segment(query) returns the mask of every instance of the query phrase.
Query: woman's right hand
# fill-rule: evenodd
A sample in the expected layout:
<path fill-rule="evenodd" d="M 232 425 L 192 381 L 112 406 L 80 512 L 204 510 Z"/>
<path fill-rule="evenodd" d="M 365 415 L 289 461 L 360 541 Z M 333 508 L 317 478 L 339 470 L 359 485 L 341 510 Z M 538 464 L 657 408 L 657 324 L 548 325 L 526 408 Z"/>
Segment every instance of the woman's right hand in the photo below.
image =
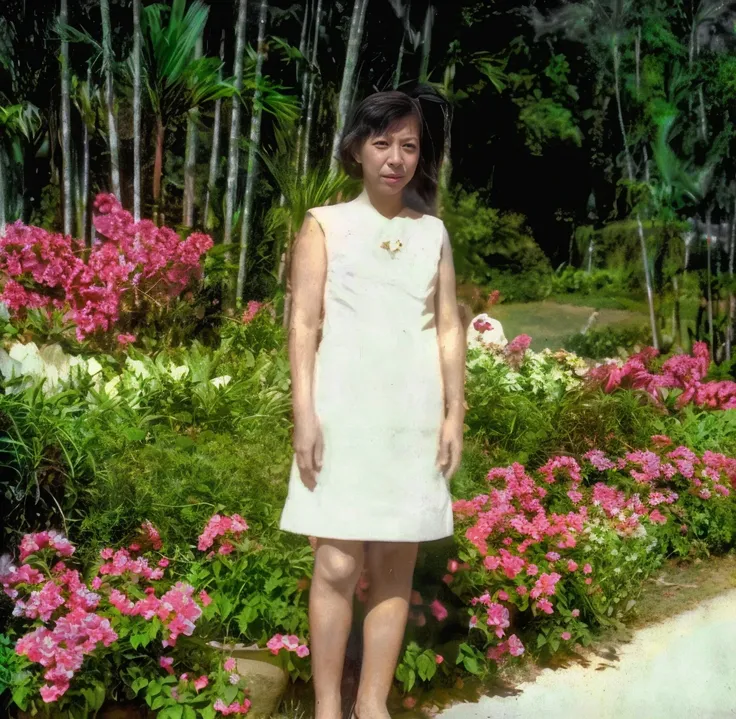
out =
<path fill-rule="evenodd" d="M 308 489 L 313 490 L 316 486 L 316 476 L 322 469 L 324 442 L 322 429 L 318 417 L 314 411 L 309 414 L 295 419 L 294 447 L 296 456 L 296 460 L 302 482 Z"/>

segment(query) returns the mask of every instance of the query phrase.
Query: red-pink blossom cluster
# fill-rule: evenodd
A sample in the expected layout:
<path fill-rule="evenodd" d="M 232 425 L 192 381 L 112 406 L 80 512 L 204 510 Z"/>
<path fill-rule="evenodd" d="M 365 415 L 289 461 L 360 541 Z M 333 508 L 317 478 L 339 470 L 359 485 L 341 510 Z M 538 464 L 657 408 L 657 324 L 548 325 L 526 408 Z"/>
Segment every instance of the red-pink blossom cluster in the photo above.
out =
<path fill-rule="evenodd" d="M 601 384 L 604 391 L 611 392 L 618 388 L 639 389 L 648 393 L 656 403 L 661 404 L 662 400 L 660 389 L 680 388 L 683 392 L 676 398 L 676 407 L 682 407 L 689 403 L 715 409 L 729 409 L 736 408 L 736 382 L 728 380 L 703 382 L 710 365 L 709 346 L 703 341 L 694 343 L 692 356 L 683 354 L 672 356 L 665 361 L 658 373 L 651 370 L 651 363 L 659 353 L 652 347 L 647 347 L 630 357 L 621 366 L 616 362 L 608 362 L 591 369 L 587 375 L 590 379 Z"/>
<path fill-rule="evenodd" d="M 69 557 L 73 554 L 74 548 L 66 537 L 60 533 L 52 530 L 24 535 L 21 541 L 20 548 L 20 559 L 22 563 L 27 557 L 43 549 L 48 548 L 52 549 L 61 556 Z"/>
<path fill-rule="evenodd" d="M 237 514 L 229 516 L 215 514 L 210 519 L 204 530 L 198 539 L 198 549 L 203 552 L 213 546 L 218 538 L 224 538 L 219 543 L 218 553 L 223 555 L 230 554 L 234 548 L 232 541 L 239 541 L 241 534 L 248 530 L 248 526 L 244 519 Z"/>
<path fill-rule="evenodd" d="M 246 308 L 243 314 L 242 319 L 243 324 L 249 324 L 258 313 L 264 307 L 264 303 L 254 300 L 252 300 L 247 303 Z"/>
<path fill-rule="evenodd" d="M 74 675 L 81 667 L 85 656 L 93 652 L 100 643 L 107 647 L 118 638 L 108 619 L 94 613 L 100 601 L 100 595 L 93 592 L 85 585 L 77 571 L 68 569 L 62 561 L 56 562 L 48 576 L 25 562 L 17 569 L 7 557 L 0 558 L 0 581 L 6 594 L 15 602 L 13 615 L 43 623 L 19 639 L 16 645 L 16 652 L 43 666 L 46 683 L 39 689 L 44 702 L 54 702 L 67 691 Z M 21 542 L 21 556 L 24 561 L 42 551 L 49 550 L 61 556 L 70 556 L 75 548 L 58 532 L 50 531 L 26 535 Z"/>
<path fill-rule="evenodd" d="M 302 658 L 309 655 L 309 649 L 307 644 L 300 644 L 299 639 L 296 635 L 289 635 L 275 634 L 267 643 L 268 648 L 272 654 L 277 655 L 282 648 L 296 653 L 298 657 Z"/>
<path fill-rule="evenodd" d="M 0 271 L 9 276 L 0 297 L 13 313 L 42 308 L 64 310 L 77 327 L 76 331 L 79 341 L 98 331 L 110 331 L 119 319 L 125 295 L 135 288 L 152 297 L 166 299 L 178 296 L 193 279 L 198 279 L 201 273 L 200 259 L 213 245 L 210 236 L 194 232 L 183 241 L 171 228 L 157 226 L 149 220 L 135 221 L 113 195 L 99 194 L 94 204 L 99 214 L 94 218 L 95 228 L 102 237 L 89 250 L 78 240 L 17 221 L 7 226 L 5 234 L 0 240 Z M 135 340 L 134 334 L 118 334 L 118 342 L 125 344 Z"/>
<path fill-rule="evenodd" d="M 223 715 L 238 714 L 247 714 L 251 707 L 251 702 L 249 699 L 245 698 L 242 703 L 237 701 L 233 702 L 229 705 L 226 705 L 222 699 L 215 700 L 214 708 L 216 711 Z"/>

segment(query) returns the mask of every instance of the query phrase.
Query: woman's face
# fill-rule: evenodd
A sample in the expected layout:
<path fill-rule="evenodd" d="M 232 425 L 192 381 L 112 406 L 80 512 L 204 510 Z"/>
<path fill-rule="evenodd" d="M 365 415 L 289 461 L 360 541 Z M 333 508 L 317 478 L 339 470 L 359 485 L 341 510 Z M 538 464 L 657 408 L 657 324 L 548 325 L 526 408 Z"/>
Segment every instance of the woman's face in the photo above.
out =
<path fill-rule="evenodd" d="M 420 132 L 418 120 L 415 116 L 410 115 L 400 119 L 383 134 L 369 137 L 356 155 L 356 160 L 361 164 L 364 184 L 373 191 L 387 195 L 399 195 L 414 176 L 419 160 L 420 142 L 419 138 Z"/>

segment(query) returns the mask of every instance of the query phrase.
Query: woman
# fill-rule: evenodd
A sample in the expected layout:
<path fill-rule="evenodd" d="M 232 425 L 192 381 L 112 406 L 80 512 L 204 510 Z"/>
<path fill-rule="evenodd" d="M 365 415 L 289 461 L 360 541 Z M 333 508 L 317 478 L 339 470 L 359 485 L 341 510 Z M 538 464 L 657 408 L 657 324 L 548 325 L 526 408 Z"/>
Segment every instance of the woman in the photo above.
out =
<path fill-rule="evenodd" d="M 295 429 L 294 456 L 281 529 L 317 538 L 309 605 L 310 639 L 317 719 L 340 719 L 340 684 L 351 621 L 354 591 L 365 562 L 371 583 L 363 630 L 363 660 L 357 697 L 351 715 L 360 719 L 384 719 L 389 716 L 386 705 L 404 635 L 418 543 L 450 536 L 454 530 L 448 483 L 460 463 L 464 417 L 465 336 L 458 312 L 451 247 L 443 222 L 425 210 L 435 204 L 439 156 L 434 150 L 431 131 L 419 101 L 400 91 L 372 94 L 357 107 L 339 148 L 343 165 L 350 174 L 363 180 L 363 191 L 354 201 L 310 209 L 295 242 L 292 269 L 292 313 L 289 335 Z M 324 311 L 322 339 L 317 352 L 317 334 Z"/>

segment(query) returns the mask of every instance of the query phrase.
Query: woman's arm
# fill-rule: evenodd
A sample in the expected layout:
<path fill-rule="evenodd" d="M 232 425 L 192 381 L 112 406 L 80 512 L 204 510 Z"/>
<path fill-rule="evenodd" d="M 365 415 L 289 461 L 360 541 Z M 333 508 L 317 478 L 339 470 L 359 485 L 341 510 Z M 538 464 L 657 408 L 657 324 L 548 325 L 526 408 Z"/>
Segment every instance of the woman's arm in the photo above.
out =
<path fill-rule="evenodd" d="M 439 265 L 439 278 L 436 299 L 436 308 L 438 340 L 445 397 L 445 417 L 440 434 L 438 443 L 437 466 L 448 481 L 458 469 L 461 463 L 465 409 L 464 389 L 466 350 L 466 335 L 459 313 L 456 295 L 456 284 L 451 245 L 446 229 L 442 229 L 444 233 L 442 250 Z"/>
<path fill-rule="evenodd" d="M 445 392 L 446 416 L 463 420 L 465 412 L 464 386 L 465 382 L 466 345 L 466 334 L 459 314 L 456 292 L 456 280 L 450 240 L 446 229 L 443 229 L 444 236 L 439 267 L 439 278 L 436 299 L 437 330 L 440 349 L 442 373 Z"/>
<path fill-rule="evenodd" d="M 317 343 L 323 299 L 327 264 L 324 234 L 320 225 L 311 214 L 307 215 L 294 243 L 291 266 L 292 306 L 288 343 L 292 382 L 292 395 L 295 420 L 313 415 L 314 410 L 312 391 Z"/>

